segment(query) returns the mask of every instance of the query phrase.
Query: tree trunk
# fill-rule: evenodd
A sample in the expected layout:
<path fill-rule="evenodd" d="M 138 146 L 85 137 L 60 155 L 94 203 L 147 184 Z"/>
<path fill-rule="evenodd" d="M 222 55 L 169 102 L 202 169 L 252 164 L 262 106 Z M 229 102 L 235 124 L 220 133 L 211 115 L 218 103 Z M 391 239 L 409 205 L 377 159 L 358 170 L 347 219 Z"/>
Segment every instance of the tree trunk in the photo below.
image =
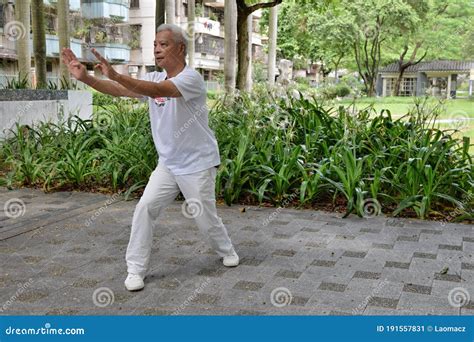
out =
<path fill-rule="evenodd" d="M 417 42 L 410 58 L 405 64 L 404 62 L 404 58 L 408 50 L 408 46 L 405 46 L 403 51 L 401 54 L 398 62 L 399 72 L 395 85 L 394 90 L 392 96 L 399 96 L 400 92 L 401 81 L 402 81 L 404 73 L 410 66 L 419 64 L 426 56 L 426 51 L 425 54 L 417 61 L 415 61 L 416 55 L 418 50 L 421 46 L 423 42 Z"/>
<path fill-rule="evenodd" d="M 225 46 L 224 71 L 224 85 L 226 93 L 229 94 L 233 93 L 235 89 L 236 75 L 236 54 L 237 48 L 236 44 L 237 36 L 237 9 L 235 0 L 225 0 L 224 14 L 225 36 L 224 42 Z"/>
<path fill-rule="evenodd" d="M 31 72 L 31 54 L 29 46 L 30 36 L 30 1 L 18 1 L 16 4 L 16 19 L 20 24 L 16 27 L 11 27 L 12 32 L 10 33 L 18 35 L 13 36 L 12 40 L 16 40 L 17 44 L 16 48 L 18 57 L 18 68 L 19 80 L 22 81 L 26 79 L 29 85 L 31 82 L 30 70 Z"/>
<path fill-rule="evenodd" d="M 60 52 L 63 47 L 69 48 L 70 46 L 68 21 L 69 11 L 69 0 L 58 0 L 57 10 L 58 12 L 58 31 Z M 70 76 L 67 65 L 63 64 L 62 58 L 59 58 L 60 63 L 59 76 L 59 85 L 64 89 L 68 89 L 70 86 Z"/>
<path fill-rule="evenodd" d="M 187 36 L 188 42 L 188 55 L 189 67 L 194 68 L 195 46 L 195 36 L 194 32 L 195 26 L 195 0 L 188 0 L 188 26 L 187 30 L 188 38 Z"/>
<path fill-rule="evenodd" d="M 274 86 L 275 82 L 276 58 L 277 33 L 278 10 L 278 6 L 275 6 L 270 9 L 269 26 L 269 35 L 268 58 L 268 65 L 267 74 L 268 82 L 269 86 Z"/>
<path fill-rule="evenodd" d="M 248 64 L 246 77 L 245 84 L 245 91 L 250 92 L 252 89 L 252 66 L 253 60 L 252 47 L 252 43 L 253 21 L 253 16 L 251 13 L 247 18 L 248 37 L 249 39 L 247 55 L 248 57 Z"/>
<path fill-rule="evenodd" d="M 257 3 L 250 6 L 246 5 L 245 0 L 237 0 L 237 23 L 238 57 L 237 86 L 238 90 L 246 90 L 250 83 L 247 79 L 249 74 L 248 69 L 250 66 L 249 43 L 249 27 L 247 18 L 255 11 L 262 8 L 270 8 L 281 3 L 283 0 L 276 0 L 271 2 L 261 3 Z"/>
<path fill-rule="evenodd" d="M 241 91 L 245 90 L 246 84 L 247 70 L 249 66 L 248 46 L 249 42 L 248 29 L 247 15 L 241 14 L 239 9 L 239 12 L 237 20 L 237 36 L 238 58 L 238 64 L 236 84 L 237 89 L 241 90 Z"/>
<path fill-rule="evenodd" d="M 156 31 L 156 30 L 160 25 L 165 23 L 165 0 L 156 0 L 155 20 L 155 33 Z"/>
<path fill-rule="evenodd" d="M 165 5 L 166 19 L 166 23 L 169 24 L 175 24 L 175 0 L 165 0 Z"/>
<path fill-rule="evenodd" d="M 36 84 L 36 88 L 47 88 L 46 69 L 46 39 L 45 32 L 44 13 L 44 9 L 43 0 L 32 0 L 32 9 L 31 13 L 32 19 L 33 43 L 35 66 Z"/>

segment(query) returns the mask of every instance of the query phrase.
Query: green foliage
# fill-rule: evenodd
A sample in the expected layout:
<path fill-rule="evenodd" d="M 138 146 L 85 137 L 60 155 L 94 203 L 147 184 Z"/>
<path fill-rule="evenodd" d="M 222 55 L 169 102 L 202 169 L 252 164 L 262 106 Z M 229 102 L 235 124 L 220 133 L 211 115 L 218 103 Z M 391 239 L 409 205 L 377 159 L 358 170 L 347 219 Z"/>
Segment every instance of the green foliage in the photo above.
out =
<path fill-rule="evenodd" d="M 333 99 L 337 97 L 343 97 L 348 96 L 351 92 L 351 90 L 347 85 L 343 83 L 338 83 L 340 84 L 334 84 L 328 85 L 324 87 L 320 90 L 322 95 L 324 99 Z"/>
<path fill-rule="evenodd" d="M 468 138 L 458 139 L 453 136 L 453 130 L 440 130 L 435 123 L 439 111 L 439 107 L 429 107 L 426 101 L 418 101 L 414 109 L 401 118 L 393 119 L 389 111 L 375 112 L 370 106 L 355 112 L 354 108 L 328 108 L 314 99 L 286 97 L 278 97 L 269 89 L 257 87 L 252 95 L 241 94 L 231 102 L 218 100 L 211 111 L 209 120 L 219 142 L 221 162 L 216 181 L 216 193 L 229 204 L 241 201 L 248 203 L 297 204 L 305 206 L 321 206 L 345 204 L 347 214 L 367 215 L 366 204 L 368 200 L 377 203 L 384 212 L 424 218 L 443 215 L 449 218 L 468 218 L 473 216 L 473 199 L 474 171 L 469 150 L 470 142 Z M 31 128 L 18 126 L 0 146 L 2 184 L 42 186 L 47 190 L 63 187 L 72 187 L 81 189 L 102 188 L 131 194 L 144 187 L 157 161 L 149 127 L 147 106 L 130 100 L 115 99 L 111 102 L 106 98 L 95 95 L 96 109 L 93 120 L 83 120 L 74 116 L 58 124 L 44 123 Z"/>
<path fill-rule="evenodd" d="M 17 78 L 7 79 L 7 82 L 5 86 L 4 85 L 4 89 L 28 89 L 30 88 L 30 84 L 27 76 L 26 75 L 23 79 Z"/>

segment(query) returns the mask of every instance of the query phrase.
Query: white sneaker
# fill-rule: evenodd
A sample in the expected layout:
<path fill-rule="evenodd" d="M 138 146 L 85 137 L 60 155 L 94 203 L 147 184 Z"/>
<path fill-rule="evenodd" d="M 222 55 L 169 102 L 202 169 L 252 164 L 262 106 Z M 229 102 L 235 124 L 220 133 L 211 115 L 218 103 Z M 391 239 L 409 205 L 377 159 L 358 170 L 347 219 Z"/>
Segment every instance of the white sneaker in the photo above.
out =
<path fill-rule="evenodd" d="M 136 274 L 129 273 L 124 283 L 127 290 L 130 291 L 137 291 L 143 289 L 145 285 L 142 277 Z"/>
<path fill-rule="evenodd" d="M 225 266 L 230 267 L 234 267 L 239 265 L 239 257 L 235 251 L 235 249 L 232 254 L 224 257 L 223 260 L 224 267 Z"/>

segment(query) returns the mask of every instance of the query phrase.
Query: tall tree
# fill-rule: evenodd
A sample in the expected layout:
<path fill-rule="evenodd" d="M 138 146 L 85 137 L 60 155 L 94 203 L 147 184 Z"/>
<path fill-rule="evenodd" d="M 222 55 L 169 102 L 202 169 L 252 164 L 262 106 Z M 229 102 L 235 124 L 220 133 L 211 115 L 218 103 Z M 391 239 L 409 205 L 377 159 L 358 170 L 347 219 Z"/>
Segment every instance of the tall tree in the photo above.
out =
<path fill-rule="evenodd" d="M 273 86 L 275 82 L 276 58 L 277 33 L 278 11 L 278 5 L 270 9 L 269 26 L 269 30 L 268 53 L 268 67 L 267 71 L 268 85 Z"/>
<path fill-rule="evenodd" d="M 175 0 L 165 0 L 165 5 L 166 19 L 166 23 L 171 24 L 175 24 L 175 14 L 176 10 L 175 5 Z"/>
<path fill-rule="evenodd" d="M 38 88 L 47 88 L 46 67 L 46 37 L 45 33 L 44 10 L 43 0 L 32 0 L 32 6 L 31 17 L 32 21 L 33 41 L 34 58 L 35 64 L 36 86 Z"/>
<path fill-rule="evenodd" d="M 269 2 L 260 3 L 256 3 L 252 5 L 247 5 L 245 0 L 237 0 L 237 29 L 238 51 L 238 67 L 236 85 L 239 90 L 250 90 L 245 88 L 249 85 L 248 76 L 248 70 L 250 61 L 249 56 L 249 37 L 248 16 L 258 9 L 267 8 L 280 4 L 283 0 L 277 0 Z"/>
<path fill-rule="evenodd" d="M 237 11 L 236 0 L 225 0 L 224 15 L 224 28 L 225 34 L 224 43 L 225 47 L 224 66 L 224 86 L 227 94 L 231 94 L 235 90 L 236 74 L 236 56 L 237 47 L 236 43 L 237 37 Z"/>
<path fill-rule="evenodd" d="M 363 79 L 367 95 L 372 97 L 375 93 L 375 84 L 381 60 L 382 45 L 395 36 L 405 34 L 410 31 L 413 26 L 417 24 L 418 19 L 412 8 L 401 0 L 354 0 L 344 5 L 348 13 L 355 26 L 354 37 L 352 44 L 356 63 L 359 74 Z"/>
<path fill-rule="evenodd" d="M 188 55 L 189 65 L 192 69 L 194 67 L 195 47 L 195 0 L 188 0 L 188 27 L 187 32 L 188 38 L 187 36 L 188 42 Z"/>
<path fill-rule="evenodd" d="M 30 73 L 31 65 L 31 54 L 29 46 L 30 38 L 30 1 L 18 1 L 16 4 L 16 10 L 15 15 L 20 27 L 12 27 L 12 29 L 17 31 L 14 33 L 19 33 L 18 37 L 15 37 L 17 45 L 16 50 L 17 50 L 18 58 L 19 79 L 22 80 L 26 79 L 30 85 L 31 79 Z"/>
<path fill-rule="evenodd" d="M 57 10 L 58 12 L 58 29 L 59 45 L 60 49 L 64 47 L 69 48 L 70 44 L 69 35 L 69 29 L 68 25 L 69 21 L 69 0 L 58 0 Z M 59 84 L 63 87 L 67 88 L 70 84 L 70 74 L 68 70 L 68 66 L 64 64 L 62 58 L 60 58 L 59 80 Z"/>

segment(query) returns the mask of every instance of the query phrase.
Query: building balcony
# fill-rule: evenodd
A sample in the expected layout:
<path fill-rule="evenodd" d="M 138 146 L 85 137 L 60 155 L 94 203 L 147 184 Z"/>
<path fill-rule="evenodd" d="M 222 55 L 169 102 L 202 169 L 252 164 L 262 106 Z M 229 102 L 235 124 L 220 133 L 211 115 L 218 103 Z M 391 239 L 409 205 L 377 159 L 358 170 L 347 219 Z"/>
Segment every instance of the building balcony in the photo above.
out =
<path fill-rule="evenodd" d="M 130 56 L 131 48 L 125 44 L 109 43 L 94 43 L 89 45 L 94 48 L 103 56 L 108 60 L 112 62 L 119 63 L 126 63 L 130 61 Z M 84 52 L 85 59 L 93 61 L 97 60 L 95 56 L 88 50 Z"/>
<path fill-rule="evenodd" d="M 216 56 L 220 57 L 224 57 L 224 38 L 203 35 L 197 39 L 195 46 L 195 52 L 203 54 Z"/>
<path fill-rule="evenodd" d="M 208 18 L 204 17 L 196 17 L 196 23 L 194 28 L 195 34 L 195 35 L 202 34 L 206 34 L 218 37 L 221 37 L 221 23 L 218 21 L 212 20 Z M 188 28 L 188 23 L 186 22 L 181 24 L 181 26 L 186 32 Z"/>
<path fill-rule="evenodd" d="M 226 0 L 215 0 L 211 1 L 205 1 L 204 5 L 216 8 L 217 9 L 224 9 L 225 1 Z"/>
<path fill-rule="evenodd" d="M 59 36 L 55 35 L 46 34 L 46 57 L 54 57 L 59 58 L 60 53 L 59 42 Z M 70 48 L 79 59 L 82 59 L 83 54 L 82 53 L 82 41 L 78 39 L 72 38 L 70 40 Z M 32 56 L 34 52 L 33 47 L 33 41 L 34 40 L 30 39 L 30 49 Z"/>
<path fill-rule="evenodd" d="M 15 41 L 7 36 L 3 33 L 0 33 L 0 58 L 8 58 L 12 59 L 16 58 L 16 52 Z"/>
<path fill-rule="evenodd" d="M 81 7 L 80 4 L 80 0 L 69 0 L 69 6 L 70 10 L 75 11 L 79 11 Z M 50 5 L 54 5 L 57 4 L 57 0 L 43 0 L 44 4 Z"/>
<path fill-rule="evenodd" d="M 104 18 L 119 18 L 124 21 L 129 21 L 129 0 L 106 0 L 102 1 L 92 0 L 82 0 L 82 13 L 83 17 L 89 19 Z"/>

